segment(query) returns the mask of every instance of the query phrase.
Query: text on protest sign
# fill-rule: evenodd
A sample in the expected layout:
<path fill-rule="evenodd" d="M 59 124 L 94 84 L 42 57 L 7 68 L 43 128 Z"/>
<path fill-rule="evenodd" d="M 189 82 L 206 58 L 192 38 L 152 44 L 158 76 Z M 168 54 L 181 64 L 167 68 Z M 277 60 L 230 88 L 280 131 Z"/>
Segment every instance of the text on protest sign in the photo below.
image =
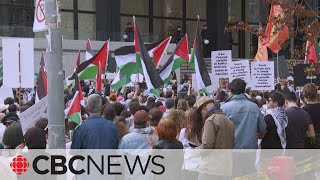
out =
<path fill-rule="evenodd" d="M 46 117 L 45 109 L 46 110 L 48 106 L 48 100 L 47 96 L 46 96 L 34 105 L 29 108 L 25 111 L 19 115 L 19 116 L 21 123 L 23 134 L 25 134 L 27 130 L 35 125 L 36 121 L 40 119 L 41 118 Z"/>
<path fill-rule="evenodd" d="M 229 82 L 237 78 L 239 78 L 243 80 L 248 84 L 250 81 L 250 71 L 249 60 L 244 60 L 240 61 L 234 61 L 230 63 L 229 70 Z"/>
<path fill-rule="evenodd" d="M 212 51 L 211 54 L 212 72 L 215 77 L 222 78 L 228 78 L 228 74 L 229 69 L 228 67 L 232 60 L 231 61 L 232 57 L 231 52 L 230 50 L 225 50 L 223 51 Z"/>
<path fill-rule="evenodd" d="M 34 17 L 33 32 L 45 31 L 44 30 L 46 29 L 45 20 L 45 0 L 36 0 L 35 5 L 35 13 Z"/>
<path fill-rule="evenodd" d="M 274 90 L 275 85 L 274 84 L 274 62 L 252 62 L 251 65 L 251 89 L 254 90 Z"/>

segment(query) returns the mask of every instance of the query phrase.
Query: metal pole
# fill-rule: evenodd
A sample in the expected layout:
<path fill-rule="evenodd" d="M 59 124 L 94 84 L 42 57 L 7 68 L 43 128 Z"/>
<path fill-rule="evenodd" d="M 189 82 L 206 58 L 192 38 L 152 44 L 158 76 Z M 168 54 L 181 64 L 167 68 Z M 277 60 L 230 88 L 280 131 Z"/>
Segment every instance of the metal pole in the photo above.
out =
<path fill-rule="evenodd" d="M 64 88 L 63 84 L 63 80 L 64 72 L 63 74 L 62 53 L 62 39 L 61 30 L 57 23 L 58 12 L 57 9 L 56 0 L 45 0 L 45 9 L 46 25 L 48 28 L 49 35 L 48 38 L 48 43 L 49 47 L 46 53 L 47 63 L 48 89 L 48 125 L 49 137 L 48 141 L 49 145 L 49 149 L 65 149 L 65 136 L 64 105 L 63 92 Z"/>

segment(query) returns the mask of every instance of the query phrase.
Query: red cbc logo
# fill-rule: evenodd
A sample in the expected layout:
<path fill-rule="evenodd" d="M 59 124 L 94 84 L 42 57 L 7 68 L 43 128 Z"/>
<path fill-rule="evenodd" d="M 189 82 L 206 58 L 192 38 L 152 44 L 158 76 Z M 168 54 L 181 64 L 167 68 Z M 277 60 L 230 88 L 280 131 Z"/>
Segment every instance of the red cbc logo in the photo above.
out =
<path fill-rule="evenodd" d="M 13 172 L 17 173 L 19 175 L 27 171 L 27 169 L 29 166 L 29 164 L 26 158 L 25 158 L 20 155 L 18 155 L 18 156 L 14 158 L 10 164 L 11 169 L 12 167 Z"/>

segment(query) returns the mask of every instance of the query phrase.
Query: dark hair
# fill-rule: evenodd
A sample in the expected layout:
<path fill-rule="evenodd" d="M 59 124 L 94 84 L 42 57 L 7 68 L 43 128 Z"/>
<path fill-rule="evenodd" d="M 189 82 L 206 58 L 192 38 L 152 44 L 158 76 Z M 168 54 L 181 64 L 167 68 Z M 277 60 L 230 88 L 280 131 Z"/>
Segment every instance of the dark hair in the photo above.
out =
<path fill-rule="evenodd" d="M 235 79 L 229 84 L 229 88 L 232 94 L 238 95 L 242 93 L 244 93 L 246 85 L 245 81 L 244 81 L 241 79 L 237 78 Z"/>
<path fill-rule="evenodd" d="M 148 97 L 147 100 L 147 108 L 150 110 L 155 107 L 156 107 L 155 98 L 151 97 Z"/>
<path fill-rule="evenodd" d="M 37 120 L 35 124 L 35 127 L 39 128 L 43 130 L 45 130 L 45 129 L 48 125 L 48 119 L 46 118 L 42 118 L 38 120 Z"/>
<path fill-rule="evenodd" d="M 24 142 L 23 134 L 22 130 L 21 125 L 20 123 L 14 123 L 8 127 L 5 131 L 3 135 L 3 141 L 2 139 L 3 144 L 7 146 L 9 150 L 10 149 L 14 149 L 19 145 Z"/>
<path fill-rule="evenodd" d="M 166 93 L 165 98 L 171 98 L 173 94 L 174 93 L 170 90 L 169 89 Z"/>
<path fill-rule="evenodd" d="M 118 131 L 118 138 L 120 139 L 124 138 L 122 137 L 129 133 L 129 130 L 126 124 L 124 117 L 120 116 L 116 116 L 114 120 L 115 125 L 116 124 Z"/>
<path fill-rule="evenodd" d="M 314 84 L 310 83 L 309 83 L 305 85 L 303 89 L 303 94 L 304 98 L 310 101 L 315 101 L 317 97 L 317 88 Z"/>
<path fill-rule="evenodd" d="M 150 125 L 153 126 L 157 126 L 163 115 L 163 112 L 158 108 L 154 108 L 150 110 L 149 113 L 149 114 L 151 117 L 149 121 L 150 121 Z"/>
<path fill-rule="evenodd" d="M 24 136 L 25 142 L 28 149 L 46 149 L 46 142 L 45 131 L 41 129 L 36 127 L 31 127 L 33 128 L 28 129 L 25 135 Z"/>
<path fill-rule="evenodd" d="M 14 104 L 15 101 L 14 100 L 12 97 L 7 97 L 4 101 L 5 106 L 6 105 L 9 105 Z"/>
<path fill-rule="evenodd" d="M 293 92 L 289 92 L 285 94 L 284 95 L 285 100 L 290 101 L 288 102 L 293 102 L 297 103 L 297 97 L 295 93 Z"/>
<path fill-rule="evenodd" d="M 187 98 L 188 103 L 189 107 L 193 107 L 193 106 L 196 102 L 196 96 L 194 95 L 189 95 Z"/>
<path fill-rule="evenodd" d="M 17 114 L 12 112 L 8 112 L 10 113 L 7 113 L 1 121 L 3 124 L 3 125 L 7 126 L 14 122 L 19 122 L 19 118 Z"/>
<path fill-rule="evenodd" d="M 200 113 L 197 112 L 197 108 L 191 108 L 188 113 L 187 123 L 186 132 L 187 139 L 190 141 L 195 140 L 199 140 L 197 141 L 201 142 L 202 136 L 203 120 Z"/>
<path fill-rule="evenodd" d="M 227 101 L 225 100 L 229 97 L 228 96 L 225 92 L 226 91 L 220 90 L 216 93 L 216 100 L 219 100 L 221 102 Z"/>
<path fill-rule="evenodd" d="M 134 110 L 134 114 L 138 111 L 145 110 L 143 111 L 149 112 L 148 108 L 146 106 L 138 105 L 140 106 L 136 106 Z"/>
<path fill-rule="evenodd" d="M 176 138 L 178 131 L 176 124 L 170 119 L 161 119 L 161 120 L 158 125 L 157 130 L 158 136 L 160 141 L 161 140 L 167 139 L 169 140 L 176 141 Z"/>
<path fill-rule="evenodd" d="M 114 106 L 111 105 L 111 104 L 107 104 L 109 105 L 106 105 L 103 112 L 103 116 L 105 119 L 113 121 L 116 116 L 116 111 L 114 107 Z"/>
<path fill-rule="evenodd" d="M 116 112 L 116 116 L 120 116 L 122 111 L 125 110 L 125 106 L 122 104 L 118 102 L 114 103 L 112 105 L 114 108 Z"/>
<path fill-rule="evenodd" d="M 178 110 L 187 111 L 189 108 L 188 102 L 184 99 L 180 99 L 178 102 L 177 107 Z"/>
<path fill-rule="evenodd" d="M 164 104 L 160 101 L 158 101 L 155 103 L 156 107 L 164 106 L 162 105 Z"/>
<path fill-rule="evenodd" d="M 165 107 L 168 109 L 170 109 L 174 107 L 174 100 L 172 98 L 168 98 L 165 103 Z"/>
<path fill-rule="evenodd" d="M 140 106 L 139 102 L 135 101 L 131 101 L 129 104 L 129 110 L 132 116 L 133 115 L 134 115 L 136 111 L 135 112 L 136 107 Z"/>
<path fill-rule="evenodd" d="M 275 102 L 277 102 L 279 107 L 281 107 L 285 104 L 285 100 L 283 94 L 281 92 L 273 90 L 273 92 L 272 90 L 269 94 L 269 98 L 270 98 Z"/>
<path fill-rule="evenodd" d="M 258 106 L 259 106 L 259 104 L 258 100 L 254 97 L 249 100 L 254 103 Z"/>
<path fill-rule="evenodd" d="M 15 104 L 11 104 L 10 106 L 9 104 L 8 111 L 11 112 L 16 112 L 17 110 L 17 106 Z"/>
<path fill-rule="evenodd" d="M 125 110 L 123 110 L 120 115 L 121 116 L 124 118 L 129 118 L 131 115 L 129 111 Z"/>

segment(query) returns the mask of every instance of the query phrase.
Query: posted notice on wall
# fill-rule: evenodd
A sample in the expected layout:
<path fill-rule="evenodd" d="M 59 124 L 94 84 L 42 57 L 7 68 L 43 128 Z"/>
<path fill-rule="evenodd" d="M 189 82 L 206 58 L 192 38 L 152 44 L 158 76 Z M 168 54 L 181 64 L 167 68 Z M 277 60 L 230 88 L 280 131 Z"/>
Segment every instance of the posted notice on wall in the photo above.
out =
<path fill-rule="evenodd" d="M 251 89 L 254 90 L 274 90 L 275 86 L 274 63 L 275 62 L 252 62 L 251 65 Z"/>
<path fill-rule="evenodd" d="M 250 81 L 250 71 L 249 60 L 243 60 L 241 61 L 232 61 L 229 66 L 229 82 L 237 78 L 239 78 L 243 80 L 248 84 Z"/>
<path fill-rule="evenodd" d="M 232 57 L 231 50 L 225 50 L 221 51 L 213 51 L 211 52 L 211 56 L 212 70 L 213 76 L 220 78 L 228 78 L 229 73 L 229 69 L 228 67 L 232 60 Z"/>

